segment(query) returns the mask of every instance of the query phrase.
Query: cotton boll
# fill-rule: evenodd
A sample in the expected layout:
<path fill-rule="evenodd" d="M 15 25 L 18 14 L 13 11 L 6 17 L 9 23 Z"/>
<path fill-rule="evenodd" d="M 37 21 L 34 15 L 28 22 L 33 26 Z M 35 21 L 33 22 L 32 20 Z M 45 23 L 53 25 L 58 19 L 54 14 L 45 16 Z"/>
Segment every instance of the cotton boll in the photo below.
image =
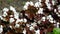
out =
<path fill-rule="evenodd" d="M 16 22 L 16 24 L 22 21 L 19 19 L 17 19 Z"/>
<path fill-rule="evenodd" d="M 58 14 L 58 17 L 60 17 L 60 14 Z"/>
<path fill-rule="evenodd" d="M 28 29 L 33 30 L 34 30 L 34 27 L 32 26 Z"/>
<path fill-rule="evenodd" d="M 16 12 L 15 8 L 12 6 L 10 6 L 10 10 L 13 10 L 11 11 Z"/>
<path fill-rule="evenodd" d="M 31 2 L 26 2 L 25 6 L 26 5 L 27 7 L 30 3 Z"/>
<path fill-rule="evenodd" d="M 12 30 L 12 26 L 8 26 L 11 28 Z"/>
<path fill-rule="evenodd" d="M 52 0 L 52 4 L 55 5 L 55 1 Z"/>
<path fill-rule="evenodd" d="M 60 24 L 58 21 L 57 23 L 57 28 L 59 28 L 59 24 Z"/>
<path fill-rule="evenodd" d="M 23 8 L 23 10 L 27 10 L 28 8 L 29 7 L 25 5 Z"/>
<path fill-rule="evenodd" d="M 24 23 L 28 22 L 26 21 L 28 20 L 24 18 Z"/>
<path fill-rule="evenodd" d="M 4 26 L 0 25 L 0 33 L 4 32 L 3 31 L 3 27 Z"/>
<path fill-rule="evenodd" d="M 20 24 L 16 24 L 15 27 L 18 28 L 20 27 Z"/>
<path fill-rule="evenodd" d="M 54 21 L 49 21 L 52 23 L 54 23 Z"/>
<path fill-rule="evenodd" d="M 2 16 L 5 17 L 8 15 L 5 11 Z"/>
<path fill-rule="evenodd" d="M 42 0 L 39 0 L 40 3 Z"/>
<path fill-rule="evenodd" d="M 12 23 L 15 21 L 14 18 L 10 18 L 9 22 Z"/>
<path fill-rule="evenodd" d="M 28 27 L 30 27 L 30 25 L 28 24 L 25 25 Z"/>
<path fill-rule="evenodd" d="M 17 19 L 19 18 L 19 13 L 14 13 L 14 18 Z"/>
<path fill-rule="evenodd" d="M 4 8 L 3 11 L 4 12 L 6 12 L 10 10 L 8 8 Z"/>
<path fill-rule="evenodd" d="M 50 1 L 48 0 L 44 1 L 48 3 Z"/>
<path fill-rule="evenodd" d="M 24 29 L 23 32 L 23 34 L 26 34 L 26 29 Z"/>
<path fill-rule="evenodd" d="M 35 34 L 40 34 L 40 30 L 38 29 L 39 30 L 35 30 Z"/>
<path fill-rule="evenodd" d="M 37 7 L 39 7 L 39 2 L 36 2 L 34 6 Z"/>
<path fill-rule="evenodd" d="M 45 21 L 46 17 L 42 17 L 42 21 Z"/>
<path fill-rule="evenodd" d="M 30 0 L 30 5 L 33 6 L 34 6 L 33 2 L 31 1 Z"/>
<path fill-rule="evenodd" d="M 41 8 L 38 10 L 38 14 L 43 14 L 43 8 Z"/>
<path fill-rule="evenodd" d="M 0 16 L 1 20 L 3 20 L 3 18 L 4 17 Z"/>
<path fill-rule="evenodd" d="M 57 11 L 55 8 L 54 10 L 55 14 Z"/>
<path fill-rule="evenodd" d="M 37 26 L 37 23 L 33 22 L 35 23 L 31 23 L 31 24 L 33 27 Z"/>
<path fill-rule="evenodd" d="M 13 17 L 13 15 L 10 15 L 10 17 Z"/>

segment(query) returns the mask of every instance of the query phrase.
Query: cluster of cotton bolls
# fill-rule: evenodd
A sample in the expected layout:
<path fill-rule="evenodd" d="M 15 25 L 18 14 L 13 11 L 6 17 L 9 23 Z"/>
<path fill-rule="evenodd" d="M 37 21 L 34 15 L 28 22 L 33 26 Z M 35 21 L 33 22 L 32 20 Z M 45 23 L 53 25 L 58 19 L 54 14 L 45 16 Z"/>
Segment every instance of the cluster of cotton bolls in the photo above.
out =
<path fill-rule="evenodd" d="M 14 27 L 12 25 L 9 25 L 9 26 L 12 30 L 13 28 L 19 28 L 22 25 L 22 23 L 24 23 L 23 25 L 27 26 L 29 30 L 29 31 L 34 31 L 35 32 L 35 34 L 40 34 L 41 32 L 40 30 L 41 30 L 41 28 L 43 29 L 47 27 L 48 30 L 48 26 L 45 25 L 45 24 L 43 24 L 43 22 L 46 22 L 48 20 L 49 22 L 47 22 L 53 24 L 55 27 L 59 28 L 60 23 L 58 21 L 54 20 L 53 15 L 55 15 L 55 12 L 59 18 L 60 17 L 60 5 L 57 6 L 57 8 L 54 9 L 52 6 L 53 6 L 57 4 L 55 2 L 54 0 L 52 0 L 52 4 L 50 3 L 50 0 L 47 0 L 43 3 L 42 0 L 39 0 L 38 2 L 35 3 L 35 4 L 32 1 L 29 1 L 29 2 L 27 1 L 26 4 L 23 7 L 24 12 L 25 10 L 28 10 L 28 8 L 29 6 L 35 7 L 38 10 L 36 13 L 34 13 L 34 17 L 33 17 L 34 19 L 33 20 L 35 19 L 35 17 L 36 17 L 36 20 L 34 22 L 29 22 L 30 19 L 32 21 L 32 19 L 29 18 L 29 15 L 32 16 L 30 14 L 28 15 L 28 13 L 26 13 L 24 14 L 24 17 L 22 16 L 23 15 L 23 13 L 20 13 L 20 15 L 19 15 L 19 12 L 16 11 L 16 9 L 13 6 L 11 6 L 9 8 L 4 8 L 2 11 L 3 11 L 3 13 L 2 16 L 0 16 L 0 19 L 4 21 L 8 21 L 8 20 L 5 19 L 9 19 L 9 24 L 14 24 Z M 50 13 L 47 12 L 47 14 L 44 13 L 45 8 L 47 8 L 50 11 Z M 3 26 L 2 25 L 0 26 L 0 34 L 3 31 Z M 23 28 L 24 30 L 23 30 L 23 34 L 26 34 L 27 31 L 26 28 Z M 13 12 L 13 15 L 8 15 L 8 12 L 12 11 Z M 47 7 L 43 7 L 44 3 L 46 4 Z M 41 25 L 44 25 L 44 26 L 40 27 Z M 19 16 L 23 18 L 19 18 Z M 41 19 L 39 19 L 40 17 L 41 16 Z M 6 17 L 8 16 L 9 18 Z M 52 10 L 54 11 L 52 12 Z M 43 16 L 41 16 L 42 14 Z M 36 17 L 37 15 L 38 17 Z M 50 13 L 52 13 L 50 14 Z M 52 15 L 52 14 L 54 14 Z M 54 23 L 56 23 L 54 24 Z M 54 13 L 53 13 L 54 12 Z M 39 17 L 39 18 L 38 17 Z M 38 18 L 38 19 L 37 18 Z M 42 24 L 41 23 L 42 23 Z M 47 24 L 47 23 L 46 23 Z M 38 25 L 37 25 L 38 24 Z M 44 31 L 44 30 L 43 31 Z"/>

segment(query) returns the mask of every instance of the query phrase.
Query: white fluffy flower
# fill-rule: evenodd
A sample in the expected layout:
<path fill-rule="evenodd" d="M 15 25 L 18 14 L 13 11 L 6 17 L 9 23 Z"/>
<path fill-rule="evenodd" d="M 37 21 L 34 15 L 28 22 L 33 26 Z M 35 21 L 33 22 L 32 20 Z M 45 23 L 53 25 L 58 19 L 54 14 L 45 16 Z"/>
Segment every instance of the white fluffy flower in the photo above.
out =
<path fill-rule="evenodd" d="M 15 21 L 14 18 L 10 18 L 9 22 L 12 23 Z"/>
<path fill-rule="evenodd" d="M 4 32 L 3 31 L 3 27 L 4 26 L 0 25 L 0 33 Z"/>
<path fill-rule="evenodd" d="M 10 10 L 8 8 L 4 8 L 3 11 L 4 12 L 6 12 Z"/>
<path fill-rule="evenodd" d="M 18 28 L 20 27 L 20 24 L 16 24 L 15 27 Z"/>

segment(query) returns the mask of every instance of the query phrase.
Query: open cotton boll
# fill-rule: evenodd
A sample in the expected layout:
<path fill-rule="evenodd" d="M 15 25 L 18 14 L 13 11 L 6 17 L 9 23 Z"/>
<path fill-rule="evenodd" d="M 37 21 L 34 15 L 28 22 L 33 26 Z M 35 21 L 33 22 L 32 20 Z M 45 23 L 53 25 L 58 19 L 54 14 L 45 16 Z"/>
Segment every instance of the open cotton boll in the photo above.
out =
<path fill-rule="evenodd" d="M 18 28 L 20 27 L 20 24 L 16 24 L 15 27 Z"/>
<path fill-rule="evenodd" d="M 26 24 L 27 28 L 28 27 L 32 26 L 30 24 Z"/>
<path fill-rule="evenodd" d="M 49 2 L 49 0 L 44 1 L 47 2 Z"/>
<path fill-rule="evenodd" d="M 19 13 L 14 13 L 14 18 L 17 19 L 19 18 Z"/>
<path fill-rule="evenodd" d="M 39 2 L 42 2 L 42 0 L 39 0 Z"/>
<path fill-rule="evenodd" d="M 42 19 L 40 20 L 45 21 L 46 17 L 42 17 Z"/>
<path fill-rule="evenodd" d="M 57 28 L 59 28 L 59 24 L 60 24 L 58 21 L 57 23 Z"/>
<path fill-rule="evenodd" d="M 27 6 L 31 3 L 27 1 L 25 5 L 27 5 Z"/>
<path fill-rule="evenodd" d="M 60 14 L 58 14 L 58 17 L 60 17 Z"/>
<path fill-rule="evenodd" d="M 36 2 L 34 6 L 37 7 L 39 7 L 39 2 Z"/>
<path fill-rule="evenodd" d="M 54 10 L 55 14 L 57 11 L 55 8 Z"/>
<path fill-rule="evenodd" d="M 4 17 L 0 16 L 0 19 L 3 20 L 3 18 Z"/>
<path fill-rule="evenodd" d="M 34 30 L 34 27 L 32 26 L 28 29 L 30 30 Z"/>
<path fill-rule="evenodd" d="M 43 8 L 39 8 L 38 13 L 39 14 L 43 14 Z"/>
<path fill-rule="evenodd" d="M 34 4 L 31 0 L 30 2 L 30 5 L 33 6 L 34 6 Z"/>
<path fill-rule="evenodd" d="M 38 29 L 39 30 L 35 30 L 35 34 L 40 34 L 40 30 Z"/>
<path fill-rule="evenodd" d="M 35 23 L 31 23 L 31 24 L 33 27 L 37 26 L 37 23 L 33 22 Z"/>
<path fill-rule="evenodd" d="M 16 24 L 20 22 L 23 22 L 23 19 L 17 19 L 16 22 Z"/>
<path fill-rule="evenodd" d="M 9 22 L 12 23 L 15 21 L 14 18 L 10 18 Z"/>
<path fill-rule="evenodd" d="M 23 8 L 23 10 L 27 10 L 28 8 L 28 6 L 26 4 Z"/>
<path fill-rule="evenodd" d="M 54 23 L 54 21 L 52 20 L 49 22 Z"/>
<path fill-rule="evenodd" d="M 4 32 L 3 31 L 3 27 L 4 26 L 0 25 L 0 33 Z"/>
<path fill-rule="evenodd" d="M 16 12 L 15 8 L 12 6 L 10 6 L 10 10 L 14 12 Z"/>
<path fill-rule="evenodd" d="M 13 15 L 10 15 L 10 17 L 13 17 Z"/>
<path fill-rule="evenodd" d="M 2 16 L 5 17 L 8 15 L 5 11 Z"/>
<path fill-rule="evenodd" d="M 28 22 L 26 21 L 28 20 L 24 18 L 24 23 Z"/>
<path fill-rule="evenodd" d="M 6 12 L 10 10 L 8 8 L 4 8 L 3 11 L 4 12 Z"/>
<path fill-rule="evenodd" d="M 11 24 L 9 27 L 12 29 L 12 28 Z"/>
<path fill-rule="evenodd" d="M 55 5 L 55 1 L 52 0 L 52 4 Z"/>
<path fill-rule="evenodd" d="M 26 34 L 26 29 L 24 29 L 23 32 L 23 34 Z"/>

